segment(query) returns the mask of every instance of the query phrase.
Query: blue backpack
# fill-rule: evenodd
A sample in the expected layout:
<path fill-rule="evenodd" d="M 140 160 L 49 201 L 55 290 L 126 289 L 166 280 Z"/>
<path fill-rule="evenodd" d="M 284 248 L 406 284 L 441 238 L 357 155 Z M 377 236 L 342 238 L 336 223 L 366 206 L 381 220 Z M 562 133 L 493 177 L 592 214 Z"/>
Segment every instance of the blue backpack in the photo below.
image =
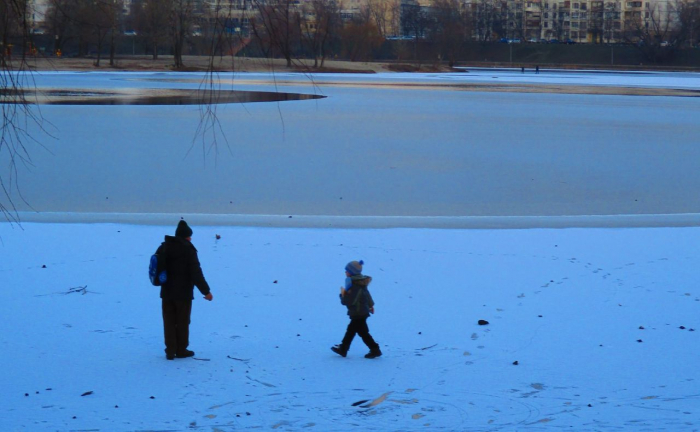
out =
<path fill-rule="evenodd" d="M 167 276 L 165 262 L 165 255 L 162 244 L 157 250 L 155 254 L 152 255 L 150 259 L 149 270 L 149 278 L 152 285 L 156 286 L 160 286 L 167 281 Z"/>

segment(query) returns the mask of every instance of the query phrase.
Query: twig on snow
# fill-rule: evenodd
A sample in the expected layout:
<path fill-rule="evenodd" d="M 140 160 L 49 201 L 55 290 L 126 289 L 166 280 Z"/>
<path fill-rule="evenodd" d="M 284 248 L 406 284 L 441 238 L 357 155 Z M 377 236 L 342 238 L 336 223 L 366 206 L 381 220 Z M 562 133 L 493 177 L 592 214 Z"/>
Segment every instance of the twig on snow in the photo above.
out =
<path fill-rule="evenodd" d="M 54 295 L 67 295 L 77 293 L 84 295 L 88 293 L 99 294 L 99 293 L 92 291 L 88 291 L 87 288 L 87 284 L 86 286 L 82 286 L 70 288 L 69 287 L 68 291 L 62 292 L 56 292 L 48 294 L 38 295 L 34 296 L 36 297 L 40 297 Z"/>

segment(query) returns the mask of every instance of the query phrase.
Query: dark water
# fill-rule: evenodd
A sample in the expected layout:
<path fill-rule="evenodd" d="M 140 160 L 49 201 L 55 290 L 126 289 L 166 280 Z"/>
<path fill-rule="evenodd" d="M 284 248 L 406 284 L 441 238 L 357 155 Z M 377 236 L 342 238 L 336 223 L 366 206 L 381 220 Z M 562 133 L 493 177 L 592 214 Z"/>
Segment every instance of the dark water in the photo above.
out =
<path fill-rule="evenodd" d="M 63 89 L 55 89 L 44 91 L 28 91 L 23 94 L 29 103 L 49 105 L 193 105 L 243 103 L 272 102 L 307 100 L 325 98 L 326 96 L 311 94 L 251 91 L 204 91 L 171 89 L 167 90 L 155 90 L 149 89 L 139 90 L 139 93 Z M 0 93 L 0 102 L 8 104 L 19 103 L 20 99 L 17 94 Z"/>

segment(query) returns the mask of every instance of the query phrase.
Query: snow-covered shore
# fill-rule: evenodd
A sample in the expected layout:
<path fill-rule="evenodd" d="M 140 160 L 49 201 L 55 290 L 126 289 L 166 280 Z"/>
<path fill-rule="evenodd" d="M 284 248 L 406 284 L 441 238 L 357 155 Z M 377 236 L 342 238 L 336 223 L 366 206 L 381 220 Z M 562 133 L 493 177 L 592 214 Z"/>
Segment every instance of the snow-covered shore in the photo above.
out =
<path fill-rule="evenodd" d="M 0 223 L 3 318 L 0 322 L 2 397 L 2 430 L 236 430 L 240 429 L 323 430 L 533 430 L 567 428 L 578 430 L 696 430 L 700 422 L 697 390 L 700 335 L 697 259 L 699 228 L 474 230 L 392 229 L 381 230 L 249 228 L 193 225 L 195 243 L 215 297 L 213 303 L 195 300 L 191 342 L 199 360 L 164 360 L 158 294 L 146 279 L 147 260 L 164 234 L 171 234 L 173 226 L 110 224 L 23 224 L 23 230 Z M 363 258 L 366 272 L 375 278 L 371 288 L 378 307 L 369 327 L 386 354 L 374 362 L 363 358 L 365 349 L 358 339 L 345 360 L 327 349 L 340 340 L 347 320 L 336 296 L 346 261 Z M 479 318 L 491 322 L 488 326 L 476 325 Z"/>
<path fill-rule="evenodd" d="M 539 228 L 622 228 L 667 227 L 694 227 L 700 225 L 700 214 L 644 214 L 610 215 L 541 216 L 341 216 L 295 215 L 216 214 L 193 213 L 177 215 L 199 225 L 216 226 L 299 228 L 349 228 L 372 229 L 399 228 L 470 229 L 516 229 Z M 164 213 L 98 213 L 52 212 L 37 213 L 21 212 L 16 215 L 21 221 L 51 223 L 123 223 L 143 225 L 165 225 L 172 222 L 174 214 Z"/>

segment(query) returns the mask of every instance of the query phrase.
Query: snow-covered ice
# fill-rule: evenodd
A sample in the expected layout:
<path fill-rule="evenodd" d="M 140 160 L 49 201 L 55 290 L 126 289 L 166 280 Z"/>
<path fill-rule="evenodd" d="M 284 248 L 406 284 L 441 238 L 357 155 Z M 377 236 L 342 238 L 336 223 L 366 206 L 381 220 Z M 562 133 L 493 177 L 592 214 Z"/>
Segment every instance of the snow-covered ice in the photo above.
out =
<path fill-rule="evenodd" d="M 467 92 L 451 89 L 429 90 L 443 81 L 469 82 L 480 77 L 472 73 L 439 75 L 385 74 L 365 76 L 321 75 L 312 77 L 286 74 L 238 76 L 233 88 L 325 94 L 328 98 L 305 101 L 220 105 L 217 112 L 230 147 L 219 137 L 218 156 L 193 136 L 201 117 L 198 106 L 40 106 L 53 140 L 34 129 L 34 136 L 41 138 L 48 149 L 33 148 L 31 168 L 20 167 L 19 185 L 31 208 L 17 197 L 16 203 L 21 211 L 100 213 L 197 213 L 261 215 L 383 216 L 534 216 L 651 214 L 700 214 L 700 146 L 696 145 L 700 130 L 700 98 Z M 196 89 L 201 83 L 202 75 L 132 73 L 46 74 L 37 77 L 38 87 L 132 88 L 171 87 Z M 645 85 L 670 86 L 680 80 L 700 90 L 700 77 L 642 75 Z M 379 80 L 382 84 L 415 82 L 429 87 L 380 87 L 364 85 Z M 594 83 L 605 74 L 580 74 L 579 81 Z M 496 75 L 505 79 L 524 79 L 508 71 Z M 479 75 L 485 79 L 495 72 Z"/>
<path fill-rule="evenodd" d="M 0 338 L 4 351 L 0 359 L 2 430 L 235 430 L 251 428 L 291 430 L 531 430 L 554 429 L 593 430 L 696 430 L 699 426 L 700 301 L 697 248 L 700 232 L 697 228 L 473 230 L 392 229 L 382 230 L 251 228 L 195 226 L 193 239 L 215 298 L 210 304 L 197 295 L 193 309 L 191 344 L 197 359 L 169 361 L 164 358 L 158 289 L 149 285 L 146 274 L 148 258 L 164 235 L 175 230 L 171 227 L 109 224 L 24 224 L 24 231 L 0 223 L 2 241 Z M 379 360 L 364 360 L 366 349 L 357 338 L 347 358 L 338 357 L 328 348 L 341 340 L 348 319 L 337 297 L 346 261 L 365 259 L 365 272 L 375 278 L 370 288 L 378 306 L 368 325 L 385 353 Z M 372 401 L 385 395 L 387 399 L 369 408 L 352 406 L 360 400 Z M 479 318 L 491 322 L 488 326 L 476 325 Z M 85 286 L 85 293 L 68 291 Z"/>

